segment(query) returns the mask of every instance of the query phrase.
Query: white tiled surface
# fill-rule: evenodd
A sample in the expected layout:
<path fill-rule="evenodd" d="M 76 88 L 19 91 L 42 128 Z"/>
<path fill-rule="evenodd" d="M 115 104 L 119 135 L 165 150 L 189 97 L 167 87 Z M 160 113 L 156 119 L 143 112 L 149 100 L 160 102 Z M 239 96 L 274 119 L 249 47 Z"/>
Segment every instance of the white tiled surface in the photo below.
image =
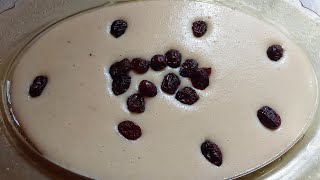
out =
<path fill-rule="evenodd" d="M 0 0 L 0 13 L 4 12 L 4 11 L 9 9 L 13 7 L 14 7 L 15 0 Z"/>
<path fill-rule="evenodd" d="M 300 0 L 303 5 L 303 6 L 307 7 L 307 8 L 312 10 L 318 14 L 320 15 L 320 0 Z"/>
<path fill-rule="evenodd" d="M 300 0 L 301 3 L 306 7 L 318 13 L 319 15 L 320 13 L 320 0 Z M 29 1 L 27 0 L 0 0 L 0 13 L 1 13 L 11 8 L 13 8 L 14 4 L 19 1 Z M 300 1 L 298 0 L 292 0 L 295 1 Z"/>

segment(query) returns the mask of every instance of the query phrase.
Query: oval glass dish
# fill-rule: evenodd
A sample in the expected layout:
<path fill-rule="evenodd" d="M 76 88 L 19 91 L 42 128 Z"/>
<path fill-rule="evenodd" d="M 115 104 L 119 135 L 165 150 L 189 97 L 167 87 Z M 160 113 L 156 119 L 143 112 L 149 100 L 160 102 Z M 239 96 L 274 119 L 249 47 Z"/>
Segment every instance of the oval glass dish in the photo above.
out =
<path fill-rule="evenodd" d="M 41 33 L 53 25 L 70 16 L 95 8 L 102 6 L 110 6 L 121 1 L 94 1 L 90 2 L 80 1 L 57 1 L 53 3 L 50 1 L 44 1 L 37 7 L 30 6 L 29 8 L 39 8 L 38 13 L 51 13 L 47 9 L 54 8 L 51 12 L 53 16 L 47 14 L 37 17 L 36 14 L 30 14 L 30 19 L 22 22 L 17 22 L 13 25 L 6 27 L 1 26 L 1 34 L 9 34 L 1 43 L 0 49 L 1 61 L 0 65 L 2 84 L 2 99 L 1 112 L 3 124 L 1 124 L 1 142 L 9 142 L 4 148 L 0 148 L 0 161 L 5 161 L 10 158 L 15 159 L 16 167 L 12 168 L 6 166 L 3 174 L 0 170 L 0 179 L 18 179 L 25 178 L 42 179 L 86 179 L 85 177 L 74 173 L 54 164 L 42 156 L 39 152 L 26 137 L 14 115 L 10 106 L 10 97 L 9 93 L 10 85 L 10 70 L 15 66 L 17 57 L 29 43 Z M 214 1 L 206 0 L 206 2 L 221 4 L 253 15 L 270 22 L 282 26 L 278 28 L 289 36 L 302 47 L 307 54 L 316 72 L 317 79 L 320 80 L 320 66 L 319 62 L 320 44 L 320 18 L 312 12 L 301 7 L 299 1 L 262 1 L 244 0 L 240 1 L 224 0 L 218 0 Z M 319 152 L 320 144 L 318 141 L 320 137 L 319 126 L 319 122 L 320 112 L 317 110 L 314 120 L 307 132 L 293 148 L 285 154 L 264 167 L 262 166 L 258 168 L 242 174 L 240 179 L 300 179 L 313 178 L 317 179 L 319 176 L 318 172 L 320 168 L 319 161 Z M 31 173 L 25 174 L 21 173 L 24 169 L 28 169 Z M 16 4 L 16 8 L 20 7 L 24 9 L 21 4 Z M 6 174 L 6 171 L 12 171 L 11 175 Z M 11 10 L 5 13 L 11 13 Z M 21 32 L 17 31 L 22 28 Z M 15 147 L 13 151 L 11 147 Z"/>

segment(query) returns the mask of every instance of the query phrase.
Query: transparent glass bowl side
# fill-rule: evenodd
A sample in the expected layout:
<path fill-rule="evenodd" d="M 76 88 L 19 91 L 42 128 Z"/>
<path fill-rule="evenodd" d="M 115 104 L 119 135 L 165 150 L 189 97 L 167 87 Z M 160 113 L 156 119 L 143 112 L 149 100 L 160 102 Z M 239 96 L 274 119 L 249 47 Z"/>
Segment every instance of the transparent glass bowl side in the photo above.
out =
<path fill-rule="evenodd" d="M 235 9 L 240 8 L 244 11 L 250 12 L 259 17 L 266 19 L 272 23 L 282 24 L 284 29 L 288 30 L 288 35 L 298 42 L 307 52 L 316 72 L 317 78 L 320 81 L 320 62 L 319 58 L 320 46 L 320 36 L 319 18 L 307 11 L 285 1 L 279 1 L 259 2 L 251 0 L 234 1 L 228 0 L 223 1 L 217 0 L 217 2 L 228 6 Z M 72 177 L 72 179 L 81 179 L 85 178 L 64 169 L 56 165 L 42 156 L 32 144 L 23 134 L 23 132 L 18 123 L 14 118 L 8 97 L 9 80 L 11 75 L 10 71 L 17 63 L 16 59 L 21 50 L 25 49 L 33 39 L 37 35 L 46 29 L 62 19 L 86 9 L 97 7 L 97 4 L 91 4 L 91 6 L 83 6 L 83 9 L 79 8 L 73 12 L 65 13 L 63 17 L 61 14 L 53 20 L 45 21 L 42 25 L 38 24 L 39 28 L 35 30 L 23 39 L 20 44 L 12 54 L 7 58 L 7 62 L 2 65 L 3 71 L 3 86 L 2 99 L 3 103 L 0 108 L 2 115 L 6 136 L 17 150 L 22 152 L 39 170 L 50 169 L 46 172 L 46 176 L 58 176 L 60 178 L 68 179 Z M 308 172 L 312 172 L 314 168 L 320 169 L 318 162 L 314 167 L 300 171 L 293 171 L 293 166 L 302 168 L 301 159 L 310 158 L 311 154 L 314 154 L 318 146 L 314 139 L 320 139 L 320 132 L 318 132 L 320 113 L 318 108 L 315 118 L 309 130 L 302 140 L 287 153 L 272 163 L 256 172 L 243 177 L 242 179 L 263 179 L 267 178 L 274 179 L 292 179 L 292 178 L 311 176 Z M 95 1 L 101 5 L 107 3 L 114 3 L 116 2 Z M 288 14 L 293 15 L 289 17 L 296 20 L 294 21 L 288 19 Z M 313 172 L 314 176 L 318 176 L 316 172 Z M 307 147 L 314 147 L 311 150 Z"/>

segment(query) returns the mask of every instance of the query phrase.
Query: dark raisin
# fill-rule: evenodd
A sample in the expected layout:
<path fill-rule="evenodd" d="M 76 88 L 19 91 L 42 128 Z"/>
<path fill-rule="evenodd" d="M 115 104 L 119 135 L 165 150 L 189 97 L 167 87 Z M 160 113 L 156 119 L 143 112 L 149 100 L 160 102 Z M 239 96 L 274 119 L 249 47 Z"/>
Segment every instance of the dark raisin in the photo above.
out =
<path fill-rule="evenodd" d="M 112 65 L 111 66 L 109 70 L 109 72 L 112 78 L 119 77 L 127 74 L 131 69 L 131 64 L 130 60 L 128 60 L 127 58 L 122 60 L 118 62 L 117 62 Z"/>
<path fill-rule="evenodd" d="M 210 162 L 215 165 L 219 167 L 221 166 L 223 161 L 222 158 L 223 158 L 222 155 L 220 148 L 214 143 L 210 141 L 206 140 L 201 146 L 201 151 L 205 158 Z"/>
<path fill-rule="evenodd" d="M 139 87 L 139 92 L 143 95 L 147 97 L 155 97 L 157 94 L 157 88 L 154 84 L 154 83 L 151 82 L 146 80 L 144 80 L 140 82 Z"/>
<path fill-rule="evenodd" d="M 48 80 L 49 79 L 45 76 L 37 76 L 34 80 L 29 89 L 29 95 L 32 97 L 37 97 L 41 95 L 47 84 Z"/>
<path fill-rule="evenodd" d="M 196 61 L 193 59 L 187 59 L 181 66 L 180 71 L 180 75 L 183 77 L 191 77 L 192 72 L 198 68 L 198 64 L 197 61 Z"/>
<path fill-rule="evenodd" d="M 115 95 L 118 96 L 125 93 L 129 88 L 131 83 L 131 77 L 127 75 L 122 75 L 124 76 L 116 77 L 114 78 L 112 84 L 112 90 Z"/>
<path fill-rule="evenodd" d="M 271 108 L 267 106 L 265 106 L 258 110 L 257 115 L 261 123 L 267 128 L 274 130 L 280 127 L 281 123 L 281 119 L 279 115 Z"/>
<path fill-rule="evenodd" d="M 193 70 L 191 77 L 191 81 L 194 88 L 202 90 L 206 89 L 209 85 L 209 76 L 206 70 L 202 69 L 198 69 L 194 71 Z"/>
<path fill-rule="evenodd" d="M 121 36 L 125 33 L 128 26 L 127 22 L 123 20 L 116 20 L 112 23 L 110 33 L 116 38 L 120 37 Z"/>
<path fill-rule="evenodd" d="M 207 31 L 207 23 L 203 21 L 196 21 L 194 22 L 193 23 L 192 28 L 194 36 L 197 37 L 202 37 Z"/>
<path fill-rule="evenodd" d="M 206 71 L 209 77 L 210 75 L 211 77 L 212 72 L 212 68 L 200 68 Z"/>
<path fill-rule="evenodd" d="M 180 66 L 182 57 L 181 53 L 179 51 L 171 49 L 172 50 L 170 50 L 165 54 L 167 63 L 168 66 L 172 68 L 178 68 Z"/>
<path fill-rule="evenodd" d="M 162 82 L 161 88 L 163 92 L 164 92 L 171 95 L 175 94 L 175 93 L 180 85 L 181 83 L 180 79 L 179 78 L 176 74 L 172 73 L 168 73 L 170 74 L 167 74 L 164 78 Z"/>
<path fill-rule="evenodd" d="M 147 72 L 149 68 L 150 63 L 148 63 L 150 62 L 141 58 L 136 58 L 132 60 L 131 63 L 132 70 L 139 74 L 143 74 Z"/>
<path fill-rule="evenodd" d="M 267 51 L 267 54 L 270 60 L 275 61 L 276 61 L 280 60 L 283 56 L 283 52 L 284 52 L 283 48 L 279 45 L 273 45 L 269 47 Z"/>
<path fill-rule="evenodd" d="M 191 105 L 195 104 L 199 99 L 199 97 L 195 90 L 193 88 L 189 87 L 185 87 L 178 91 L 176 95 L 175 94 L 175 98 L 179 101 L 184 104 Z"/>
<path fill-rule="evenodd" d="M 127 139 L 130 140 L 136 140 L 140 138 L 142 134 L 141 128 L 135 123 L 131 121 L 123 121 L 118 125 L 118 129 L 119 133 Z"/>
<path fill-rule="evenodd" d="M 127 102 L 127 106 L 129 111 L 133 113 L 143 113 L 145 110 L 145 101 L 143 95 L 139 94 L 134 94 L 129 97 L 128 96 Z"/>
<path fill-rule="evenodd" d="M 156 55 L 152 57 L 151 62 L 151 68 L 156 71 L 160 71 L 164 69 L 167 65 L 165 56 L 161 55 Z"/>

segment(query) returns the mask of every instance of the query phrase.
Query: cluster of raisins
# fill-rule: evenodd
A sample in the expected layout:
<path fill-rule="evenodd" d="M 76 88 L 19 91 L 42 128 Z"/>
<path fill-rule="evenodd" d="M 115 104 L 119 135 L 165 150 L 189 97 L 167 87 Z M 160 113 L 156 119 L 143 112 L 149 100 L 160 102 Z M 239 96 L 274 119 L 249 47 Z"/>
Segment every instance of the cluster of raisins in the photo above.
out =
<path fill-rule="evenodd" d="M 131 82 L 131 78 L 128 74 L 131 69 L 131 64 L 130 60 L 126 59 L 124 59 L 120 61 L 115 63 L 110 67 L 109 71 L 110 75 L 113 80 L 112 85 L 112 90 L 115 95 L 120 95 L 124 93 L 129 89 Z"/>
<path fill-rule="evenodd" d="M 148 71 L 150 66 L 150 62 L 144 59 L 140 58 L 134 58 L 132 61 L 125 59 L 115 63 L 110 67 L 109 71 L 110 75 L 113 80 L 112 85 L 112 90 L 115 95 L 118 96 L 125 93 L 129 89 L 131 82 L 131 78 L 128 73 L 132 70 L 138 74 L 143 74 Z M 129 111 L 133 113 L 143 113 L 145 110 L 145 97 L 155 97 L 157 94 L 157 87 L 151 82 L 146 80 L 142 80 L 139 85 L 139 92 L 132 95 L 128 97 L 127 102 L 127 106 Z"/>
<path fill-rule="evenodd" d="M 187 105 L 193 105 L 200 99 L 195 89 L 202 90 L 206 89 L 209 85 L 209 78 L 211 74 L 211 68 L 199 68 L 199 65 L 197 61 L 193 59 L 188 59 L 182 64 L 182 54 L 177 50 L 171 49 L 163 55 L 158 54 L 153 56 L 150 61 L 140 58 L 135 58 L 131 61 L 126 58 L 111 65 L 109 71 L 110 75 L 113 80 L 112 85 L 112 90 L 115 95 L 118 96 L 125 93 L 129 89 L 131 82 L 131 77 L 127 74 L 132 70 L 138 74 L 145 74 L 149 69 L 149 67 L 155 71 L 159 71 L 163 70 L 167 67 L 173 68 L 175 69 L 180 67 L 179 76 L 189 78 L 193 86 L 194 87 L 185 87 L 178 90 L 181 83 L 180 77 L 174 73 L 170 73 L 164 76 L 161 86 L 161 90 L 168 95 L 175 95 L 175 98 L 180 102 Z M 157 94 L 157 88 L 155 84 L 146 80 L 140 82 L 138 92 L 128 97 L 127 102 L 127 107 L 130 112 L 135 113 L 143 113 L 145 110 L 145 97 L 155 97 Z"/>
<path fill-rule="evenodd" d="M 172 68 L 176 68 L 180 67 L 179 73 L 181 77 L 185 77 L 190 79 L 192 83 L 193 87 L 185 87 L 179 90 L 178 90 L 181 83 L 179 76 L 173 73 L 170 73 L 165 76 L 162 82 L 161 87 L 162 91 L 170 95 L 176 94 L 175 98 L 180 102 L 187 105 L 192 105 L 196 103 L 199 99 L 197 92 L 193 88 L 200 90 L 204 90 L 208 87 L 210 82 L 209 80 L 211 73 L 211 68 L 199 68 L 199 65 L 197 61 L 193 59 L 188 59 L 181 64 L 182 60 L 182 56 L 180 52 L 176 50 L 170 50 L 164 55 L 167 61 L 167 65 Z"/>

